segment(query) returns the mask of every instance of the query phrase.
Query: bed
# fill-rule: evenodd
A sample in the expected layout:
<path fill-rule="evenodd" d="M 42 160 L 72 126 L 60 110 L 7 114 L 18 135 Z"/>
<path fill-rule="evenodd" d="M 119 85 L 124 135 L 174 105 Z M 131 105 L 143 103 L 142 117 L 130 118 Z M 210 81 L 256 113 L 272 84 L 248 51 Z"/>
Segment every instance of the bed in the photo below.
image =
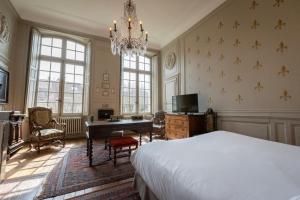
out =
<path fill-rule="evenodd" d="M 132 155 L 131 161 L 136 171 L 135 179 L 134 183 L 135 187 L 140 193 L 142 199 L 179 200 L 291 200 L 300 200 L 300 148 L 298 147 L 254 138 L 234 133 L 223 131 L 214 132 L 190 138 L 168 141 L 157 141 L 143 145 Z"/>

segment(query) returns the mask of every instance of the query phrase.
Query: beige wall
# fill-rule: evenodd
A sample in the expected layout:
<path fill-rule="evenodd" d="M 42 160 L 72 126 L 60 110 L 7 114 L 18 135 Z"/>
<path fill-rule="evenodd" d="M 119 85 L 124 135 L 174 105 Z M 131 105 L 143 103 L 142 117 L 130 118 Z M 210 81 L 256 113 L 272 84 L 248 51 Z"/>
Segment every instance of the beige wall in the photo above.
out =
<path fill-rule="evenodd" d="M 163 63 L 165 63 L 165 57 L 171 52 L 175 52 L 177 56 L 177 63 L 172 71 L 164 68 L 164 87 L 171 87 L 175 84 L 178 93 L 199 93 L 199 99 L 200 111 L 205 111 L 208 107 L 212 107 L 222 116 L 264 117 L 268 120 L 276 119 L 280 120 L 280 130 L 285 130 L 284 134 L 294 134 L 286 137 L 300 138 L 299 125 L 292 127 L 287 123 L 287 118 L 300 120 L 300 59 L 299 55 L 300 49 L 299 43 L 300 27 L 299 23 L 300 15 L 300 0 L 280 1 L 278 6 L 274 0 L 252 1 L 229 0 L 207 17 L 163 49 Z M 253 120 L 246 124 L 235 120 L 228 123 L 220 123 L 218 127 L 230 130 L 239 130 L 239 132 L 251 132 L 260 131 L 264 134 L 271 134 L 271 127 L 276 126 L 268 123 L 260 129 L 261 126 L 257 125 L 256 121 L 252 123 Z M 169 103 L 165 100 L 164 105 L 166 109 Z M 259 4 L 253 7 L 253 1 Z M 168 96 L 168 92 L 164 92 L 164 96 Z"/>
<path fill-rule="evenodd" d="M 3 110 L 11 109 L 13 104 L 13 98 L 12 98 L 14 91 L 14 84 L 15 74 L 13 73 L 12 72 L 14 68 L 15 63 L 14 62 L 14 54 L 15 48 L 14 48 L 16 41 L 17 25 L 18 17 L 8 1 L 9 0 L 1 0 L 0 3 L 0 13 L 2 13 L 6 18 L 9 26 L 10 38 L 8 42 L 6 43 L 1 43 L 0 41 L 0 67 L 10 72 L 10 77 L 9 104 L 5 105 L 0 105 L 0 109 Z"/>

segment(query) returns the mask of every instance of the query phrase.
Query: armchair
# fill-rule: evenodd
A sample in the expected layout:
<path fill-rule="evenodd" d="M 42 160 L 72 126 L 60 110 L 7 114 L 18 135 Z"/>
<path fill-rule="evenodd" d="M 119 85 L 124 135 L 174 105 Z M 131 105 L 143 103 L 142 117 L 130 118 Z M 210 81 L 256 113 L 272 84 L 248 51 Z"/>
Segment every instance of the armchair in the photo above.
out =
<path fill-rule="evenodd" d="M 63 146 L 64 148 L 65 144 L 65 124 L 60 124 L 53 118 L 52 117 L 52 110 L 48 108 L 39 107 L 36 107 L 28 109 L 30 134 L 31 143 L 35 142 L 37 146 L 35 147 L 38 151 L 39 153 L 41 147 L 47 144 L 56 142 L 60 142 Z"/>
<path fill-rule="evenodd" d="M 153 132 L 162 136 L 163 137 L 164 137 L 165 131 L 165 116 L 166 112 L 162 111 L 161 111 L 154 113 L 153 124 Z"/>

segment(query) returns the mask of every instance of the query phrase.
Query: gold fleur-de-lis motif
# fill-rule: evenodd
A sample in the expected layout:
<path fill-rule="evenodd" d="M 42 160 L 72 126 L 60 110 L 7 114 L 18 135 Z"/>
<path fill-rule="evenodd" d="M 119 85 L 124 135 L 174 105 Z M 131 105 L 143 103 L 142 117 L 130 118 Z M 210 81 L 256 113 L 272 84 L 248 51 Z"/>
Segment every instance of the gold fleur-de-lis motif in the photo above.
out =
<path fill-rule="evenodd" d="M 282 76 L 283 77 L 284 77 L 290 73 L 290 72 L 286 66 L 284 65 L 283 65 L 278 73 L 278 75 Z"/>
<path fill-rule="evenodd" d="M 224 60 L 224 56 L 222 52 L 219 58 L 220 61 L 223 61 Z"/>
<path fill-rule="evenodd" d="M 236 99 L 236 101 L 240 104 L 243 100 L 242 96 L 239 94 L 238 95 Z"/>
<path fill-rule="evenodd" d="M 207 70 L 207 72 L 211 72 L 212 70 L 211 66 L 209 66 Z"/>
<path fill-rule="evenodd" d="M 257 29 L 258 27 L 259 25 L 260 27 L 260 23 L 256 20 L 254 20 L 251 26 L 251 29 Z"/>
<path fill-rule="evenodd" d="M 236 47 L 239 47 L 241 43 L 239 39 L 238 38 L 236 39 L 235 40 L 233 45 Z"/>
<path fill-rule="evenodd" d="M 257 60 L 255 65 L 252 67 L 257 70 L 258 70 L 262 68 L 264 66 L 260 63 L 261 62 Z"/>
<path fill-rule="evenodd" d="M 233 27 L 234 30 L 237 30 L 239 28 L 240 24 L 238 21 L 235 21 Z"/>
<path fill-rule="evenodd" d="M 255 40 L 253 46 L 252 44 L 252 48 L 256 49 L 256 50 L 263 45 L 257 40 Z"/>
<path fill-rule="evenodd" d="M 209 59 L 212 55 L 210 51 L 209 52 L 208 50 L 207 56 Z"/>
<path fill-rule="evenodd" d="M 278 30 L 282 30 L 285 25 L 286 27 L 286 24 L 283 20 L 279 19 L 278 19 L 277 23 L 274 28 L 274 29 Z"/>
<path fill-rule="evenodd" d="M 207 43 L 209 43 L 211 42 L 211 38 L 209 37 L 207 37 L 207 41 L 206 39 Z"/>
<path fill-rule="evenodd" d="M 284 90 L 281 96 L 280 95 L 280 99 L 284 99 L 282 100 L 287 101 L 292 98 L 291 94 L 290 96 L 287 90 Z"/>
<path fill-rule="evenodd" d="M 257 82 L 256 86 L 253 88 L 259 92 L 264 88 L 261 83 L 260 81 L 258 82 Z"/>
<path fill-rule="evenodd" d="M 224 95 L 226 92 L 225 88 L 222 88 L 221 90 L 221 94 Z"/>
<path fill-rule="evenodd" d="M 213 103 L 212 97 L 209 97 L 208 102 L 208 104 L 212 105 Z"/>
<path fill-rule="evenodd" d="M 287 45 L 284 44 L 284 42 L 280 42 L 277 49 L 275 50 L 278 52 L 282 53 L 286 50 L 288 49 Z"/>
<path fill-rule="evenodd" d="M 225 25 L 221 22 L 219 22 L 218 27 L 218 28 L 220 31 L 223 27 Z"/>
<path fill-rule="evenodd" d="M 218 42 L 219 45 L 221 45 L 225 42 L 224 41 L 223 37 L 221 37 Z"/>
<path fill-rule="evenodd" d="M 189 54 L 191 52 L 191 48 L 188 48 L 187 51 Z"/>
<path fill-rule="evenodd" d="M 225 76 L 225 72 L 222 70 L 220 74 L 220 78 L 223 79 Z"/>
<path fill-rule="evenodd" d="M 274 2 L 273 7 L 280 7 L 284 2 L 284 0 L 275 0 L 275 4 Z"/>
<path fill-rule="evenodd" d="M 238 75 L 235 80 L 235 81 L 239 83 L 242 82 L 242 77 L 241 79 L 240 75 Z"/>
<path fill-rule="evenodd" d="M 197 55 L 200 55 L 200 49 L 197 49 Z"/>
<path fill-rule="evenodd" d="M 212 82 L 209 82 L 208 85 L 210 87 L 212 87 Z"/>
<path fill-rule="evenodd" d="M 255 0 L 253 0 L 251 3 L 250 8 L 249 9 L 251 10 L 255 10 L 258 5 L 259 7 L 259 3 Z"/>
<path fill-rule="evenodd" d="M 200 40 L 200 36 L 197 36 L 196 38 L 196 42 L 199 42 Z"/>
<path fill-rule="evenodd" d="M 234 64 L 238 64 L 237 65 L 241 63 L 243 61 L 238 57 L 237 56 L 234 62 Z"/>

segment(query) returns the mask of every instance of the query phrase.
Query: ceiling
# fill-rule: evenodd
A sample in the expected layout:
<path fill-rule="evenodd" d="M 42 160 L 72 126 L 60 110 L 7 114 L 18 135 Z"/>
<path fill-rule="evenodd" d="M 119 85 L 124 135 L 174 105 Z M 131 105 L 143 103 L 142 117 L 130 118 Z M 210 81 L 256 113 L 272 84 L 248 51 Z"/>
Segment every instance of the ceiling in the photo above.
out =
<path fill-rule="evenodd" d="M 123 0 L 37 0 L 10 0 L 15 9 L 22 19 L 57 27 L 75 31 L 105 37 L 109 37 L 108 29 L 111 25 L 113 20 L 119 20 L 123 12 Z M 150 47 L 157 49 L 161 48 L 183 33 L 192 26 L 211 12 L 226 0 L 136 0 L 138 17 L 142 20 L 145 28 L 149 33 Z"/>

